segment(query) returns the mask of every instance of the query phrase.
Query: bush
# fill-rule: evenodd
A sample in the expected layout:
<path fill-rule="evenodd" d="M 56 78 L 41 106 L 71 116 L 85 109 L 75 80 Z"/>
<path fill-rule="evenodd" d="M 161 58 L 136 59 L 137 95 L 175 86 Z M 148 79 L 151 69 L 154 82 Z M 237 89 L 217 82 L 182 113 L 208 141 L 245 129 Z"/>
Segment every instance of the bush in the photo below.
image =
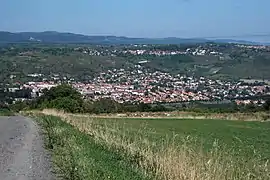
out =
<path fill-rule="evenodd" d="M 98 101 L 92 102 L 94 103 L 89 103 L 89 102 L 84 106 L 86 106 L 85 109 L 91 112 L 88 113 L 112 113 L 123 112 L 124 110 L 124 106 L 119 103 L 113 100 L 106 98 L 107 99 L 102 99 Z"/>
<path fill-rule="evenodd" d="M 15 103 L 10 106 L 10 107 L 13 111 L 17 112 L 27 109 L 29 107 L 28 104 L 24 101 L 16 101 Z"/>
<path fill-rule="evenodd" d="M 270 109 L 270 99 L 267 99 L 263 106 L 266 111 L 269 111 Z"/>
<path fill-rule="evenodd" d="M 52 108 L 60 109 L 66 111 L 66 112 L 77 113 L 82 112 L 82 108 L 81 104 L 78 100 L 74 99 L 73 99 L 70 97 L 62 97 L 55 99 L 50 102 L 49 105 Z"/>
<path fill-rule="evenodd" d="M 49 90 L 45 89 L 43 92 L 43 95 L 38 98 L 37 99 L 37 100 L 32 102 L 32 107 L 43 108 L 54 108 L 63 110 L 67 112 L 76 113 L 82 112 L 83 110 L 83 103 L 84 103 L 81 95 L 78 91 L 71 86 L 66 84 L 65 84 L 54 87 Z"/>
<path fill-rule="evenodd" d="M 0 103 L 0 116 L 10 116 L 15 115 L 13 113 L 9 108 L 9 107 L 4 104 Z"/>

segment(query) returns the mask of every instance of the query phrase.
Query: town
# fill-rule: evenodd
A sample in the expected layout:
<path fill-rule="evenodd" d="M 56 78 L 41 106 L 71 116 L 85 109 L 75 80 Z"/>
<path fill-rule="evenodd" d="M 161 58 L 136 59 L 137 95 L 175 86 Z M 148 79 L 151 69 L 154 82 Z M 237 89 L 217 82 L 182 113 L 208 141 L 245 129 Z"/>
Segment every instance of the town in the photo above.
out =
<path fill-rule="evenodd" d="M 188 55 L 201 56 L 210 55 L 217 56 L 221 58 L 225 57 L 223 53 L 224 49 L 220 48 L 220 45 L 215 43 L 211 43 L 207 44 L 191 45 L 184 46 L 180 48 L 176 45 L 146 45 L 148 44 L 142 45 L 125 45 L 120 47 L 107 47 L 105 48 L 101 46 L 93 47 L 77 47 L 72 50 L 76 51 L 93 56 L 112 56 L 135 55 L 135 56 L 142 55 L 166 56 L 183 54 Z M 225 48 L 232 49 L 242 49 L 262 51 L 270 52 L 270 47 L 262 45 L 254 45 L 234 44 L 230 44 Z"/>
<path fill-rule="evenodd" d="M 150 104 L 161 103 L 192 102 L 196 101 L 200 102 L 233 101 L 239 104 L 263 104 L 266 96 L 270 96 L 269 76 L 267 68 L 268 64 L 264 57 L 268 57 L 270 51 L 269 46 L 236 44 L 227 44 L 205 43 L 206 44 L 162 45 L 118 45 L 114 46 L 100 45 L 83 46 L 77 45 L 66 47 L 59 46 L 37 47 L 9 47 L 2 48 L 0 52 L 7 59 L 3 61 L 3 66 L 7 68 L 0 77 L 3 79 L 1 83 L 1 88 L 8 92 L 25 91 L 31 95 L 17 96 L 13 99 L 13 103 L 17 101 L 22 101 L 35 98 L 42 95 L 44 89 L 48 89 L 64 83 L 70 84 L 80 92 L 85 99 L 89 99 L 94 101 L 106 98 L 109 98 L 119 103 L 143 103 Z M 29 61 L 34 63 L 21 64 L 21 59 L 25 59 L 25 62 Z M 245 62 L 249 72 L 240 66 Z M 234 70 L 234 66 L 238 66 L 238 71 Z M 255 71 L 256 66 L 261 71 Z M 46 64 L 42 63 L 47 59 Z"/>
<path fill-rule="evenodd" d="M 213 101 L 234 100 L 238 103 L 249 103 L 264 104 L 263 100 L 250 101 L 248 97 L 260 97 L 270 95 L 270 87 L 268 82 L 256 82 L 251 83 L 244 80 L 234 82 L 208 79 L 204 77 L 190 77 L 183 75 L 171 75 L 167 73 L 157 71 L 151 72 L 139 65 L 137 65 L 135 70 L 132 71 L 128 71 L 124 69 L 116 69 L 101 73 L 96 77 L 87 83 L 77 82 L 72 79 L 63 78 L 66 80 L 62 81 L 58 80 L 58 75 L 56 75 L 49 80 L 38 82 L 29 82 L 20 85 L 15 88 L 9 88 L 9 91 L 14 91 L 22 89 L 31 89 L 32 98 L 42 95 L 42 91 L 45 89 L 49 89 L 63 83 L 69 83 L 75 88 L 86 98 L 93 100 L 98 100 L 104 98 L 110 98 L 120 103 L 128 102 L 129 103 L 136 103 L 140 102 L 147 103 L 164 103 L 179 102 L 202 101 Z M 38 74 L 30 76 L 39 76 Z"/>

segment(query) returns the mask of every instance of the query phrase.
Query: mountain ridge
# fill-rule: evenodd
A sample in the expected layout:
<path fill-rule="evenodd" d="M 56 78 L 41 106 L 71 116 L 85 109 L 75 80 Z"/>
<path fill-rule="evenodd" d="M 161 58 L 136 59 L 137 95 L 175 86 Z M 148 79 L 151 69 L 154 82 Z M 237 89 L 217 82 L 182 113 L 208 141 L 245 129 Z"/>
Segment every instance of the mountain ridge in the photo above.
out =
<path fill-rule="evenodd" d="M 0 44 L 11 43 L 27 43 L 32 42 L 55 43 L 75 43 L 98 44 L 177 44 L 200 43 L 205 43 L 209 42 L 220 43 L 236 43 L 245 44 L 260 45 L 264 45 L 268 43 L 262 43 L 242 40 L 226 39 L 218 39 L 196 38 L 180 38 L 176 37 L 154 38 L 138 38 L 121 36 L 105 35 L 86 35 L 67 32 L 48 31 L 40 32 L 16 32 L 16 33 L 5 31 L 0 31 Z"/>

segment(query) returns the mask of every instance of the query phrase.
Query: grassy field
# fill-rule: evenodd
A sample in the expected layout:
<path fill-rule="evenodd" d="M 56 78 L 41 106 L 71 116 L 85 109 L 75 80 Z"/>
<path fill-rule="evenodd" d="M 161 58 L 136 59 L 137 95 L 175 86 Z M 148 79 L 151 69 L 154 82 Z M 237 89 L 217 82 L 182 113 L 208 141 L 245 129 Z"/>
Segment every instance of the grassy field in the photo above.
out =
<path fill-rule="evenodd" d="M 0 116 L 12 116 L 15 114 L 13 112 L 7 109 L 0 109 Z"/>
<path fill-rule="evenodd" d="M 209 149 L 216 140 L 218 140 L 220 144 L 226 145 L 229 148 L 233 149 L 232 153 L 245 156 L 254 154 L 254 149 L 256 149 L 257 153 L 264 156 L 266 158 L 270 158 L 270 122 L 265 123 L 259 122 L 228 121 L 222 120 L 208 120 L 172 119 L 130 119 L 126 118 L 118 119 L 105 119 L 97 118 L 96 121 L 102 121 L 102 123 L 106 122 L 107 125 L 115 123 L 120 125 L 124 129 L 128 129 L 129 133 L 132 133 L 136 134 L 138 130 L 143 128 L 146 130 L 142 133 L 150 134 L 149 139 L 156 141 L 169 137 L 169 138 L 174 137 L 176 141 L 180 141 L 182 137 L 186 137 L 189 136 L 195 138 L 198 144 L 195 145 L 202 145 L 205 150 Z"/>
<path fill-rule="evenodd" d="M 54 129 L 54 131 L 48 130 L 53 138 L 52 144 L 56 145 L 63 144 L 61 148 L 62 152 L 54 149 L 53 151 L 58 153 L 55 157 L 57 162 L 64 162 L 61 164 L 68 164 L 63 161 L 64 154 L 68 154 L 68 162 L 73 162 L 69 159 L 74 159 L 78 162 L 74 163 L 73 169 L 79 169 L 77 176 L 83 179 L 172 179 L 180 180 L 188 179 L 218 179 L 222 180 L 233 179 L 241 179 L 246 180 L 253 179 L 260 180 L 270 179 L 270 166 L 268 162 L 270 158 L 270 122 L 252 122 L 217 120 L 152 119 L 108 118 L 95 118 L 87 116 L 66 114 L 52 111 L 46 113 L 61 117 L 62 121 L 52 118 L 48 122 L 48 116 L 39 117 L 47 129 Z M 71 154 L 66 152 L 68 148 Z M 70 143 L 59 143 L 65 141 Z M 68 174 L 66 179 L 72 175 Z"/>
<path fill-rule="evenodd" d="M 133 166 L 131 160 L 125 155 L 107 148 L 105 144 L 96 142 L 92 137 L 75 129 L 70 125 L 63 121 L 59 117 L 51 116 L 46 116 L 40 115 L 35 117 L 37 121 L 43 128 L 46 139 L 46 147 L 51 150 L 54 167 L 56 174 L 59 179 L 70 180 L 75 180 L 98 179 L 102 180 L 109 179 L 116 179 L 123 180 L 127 179 L 134 180 L 146 180 L 151 178 L 146 176 L 144 171 L 140 171 L 138 168 Z"/>

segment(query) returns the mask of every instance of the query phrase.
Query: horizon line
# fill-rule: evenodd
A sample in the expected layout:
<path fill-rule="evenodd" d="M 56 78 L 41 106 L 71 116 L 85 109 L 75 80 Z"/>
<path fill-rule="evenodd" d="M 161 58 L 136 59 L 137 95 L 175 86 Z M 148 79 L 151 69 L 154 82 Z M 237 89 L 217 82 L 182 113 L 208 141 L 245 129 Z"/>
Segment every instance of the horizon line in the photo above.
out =
<path fill-rule="evenodd" d="M 134 38 L 138 38 L 153 39 L 157 39 L 172 38 L 191 39 L 211 39 L 230 38 L 236 38 L 255 37 L 259 37 L 270 36 L 270 33 L 252 34 L 234 35 L 228 36 L 230 35 L 220 36 L 201 36 L 203 37 L 193 36 L 186 37 L 174 36 L 156 37 L 146 37 L 132 36 L 118 35 L 120 36 L 109 34 L 92 34 L 80 33 L 65 31 L 43 30 L 45 31 L 12 31 L 0 30 L 0 32 L 17 33 L 15 34 L 24 33 L 40 33 L 49 32 L 62 33 L 66 33 L 79 35 L 90 36 L 112 36 L 117 37 Z"/>

